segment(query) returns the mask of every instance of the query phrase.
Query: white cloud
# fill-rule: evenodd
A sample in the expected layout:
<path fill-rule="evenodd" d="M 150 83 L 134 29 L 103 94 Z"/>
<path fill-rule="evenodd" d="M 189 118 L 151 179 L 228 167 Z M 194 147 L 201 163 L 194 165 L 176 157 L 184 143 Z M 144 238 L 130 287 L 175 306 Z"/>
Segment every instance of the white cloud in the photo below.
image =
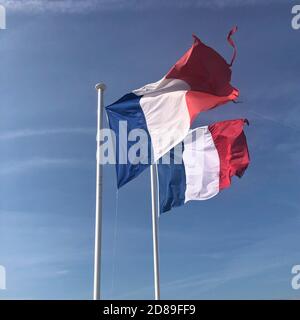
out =
<path fill-rule="evenodd" d="M 80 13 L 89 12 L 95 10 L 102 10 L 121 9 L 125 7 L 132 7 L 136 1 L 128 0 L 129 1 L 123 0 L 83 0 L 4 0 L 0 1 L 6 8 L 14 11 L 31 12 L 43 12 L 47 11 L 51 12 L 72 13 Z"/>
<path fill-rule="evenodd" d="M 58 276 L 64 276 L 70 273 L 70 270 L 58 270 L 55 274 Z"/>
<path fill-rule="evenodd" d="M 3 140 L 10 140 L 14 139 L 31 137 L 38 136 L 46 135 L 67 134 L 95 134 L 95 129 L 86 127 L 81 127 L 83 128 L 77 127 L 79 128 L 64 128 L 42 129 L 27 129 L 10 131 L 4 132 L 0 134 L 0 141 Z"/>
<path fill-rule="evenodd" d="M 167 0 L 163 2 L 160 0 L 143 1 L 135 0 L 0 0 L 0 3 L 4 5 L 8 9 L 13 11 L 30 12 L 43 12 L 47 11 L 51 12 L 70 13 L 83 13 L 95 11 L 119 10 L 124 9 L 138 9 L 136 10 L 147 9 L 153 7 L 174 7 L 185 8 L 183 7 L 200 8 L 206 7 L 215 8 L 234 7 L 239 6 L 272 4 L 277 3 L 285 3 L 285 0 L 184 0 L 186 1 L 178 0 Z"/>
<path fill-rule="evenodd" d="M 85 160 L 72 158 L 34 158 L 26 160 L 19 161 L 15 161 L 5 164 L 1 164 L 0 175 L 15 173 L 19 173 L 23 171 L 40 168 L 40 169 L 52 167 L 76 167 L 89 166 L 93 165 L 93 162 L 89 160 Z"/>
<path fill-rule="evenodd" d="M 20 160 L 1 164 L 0 175 L 12 174 L 34 169 L 40 169 L 52 167 L 79 167 L 90 166 L 94 164 L 93 162 L 87 159 L 65 158 L 55 158 L 35 157 L 35 158 Z M 79 127 L 75 128 L 70 128 L 36 129 L 32 129 L 14 130 L 0 133 L 0 141 L 10 141 L 16 139 L 44 136 L 52 135 L 67 134 L 85 134 L 90 135 L 95 134 L 95 129 L 87 127 Z"/>
<path fill-rule="evenodd" d="M 177 300 L 178 296 L 173 297 L 174 293 L 189 291 L 189 298 L 196 298 L 194 299 L 204 298 L 206 293 L 214 293 L 219 286 L 226 285 L 228 286 L 235 281 L 241 282 L 247 278 L 272 275 L 273 272 L 281 269 L 290 270 L 291 266 L 297 263 L 299 256 L 297 249 L 298 230 L 296 226 L 300 223 L 300 219 L 297 215 L 296 217 L 291 217 L 284 222 L 282 221 L 277 225 L 273 225 L 270 227 L 263 227 L 257 231 L 257 235 L 255 240 L 252 244 L 242 245 L 238 250 L 234 252 L 229 260 L 219 260 L 222 267 L 218 273 L 213 267 L 212 270 L 205 269 L 200 273 L 187 277 L 175 279 L 170 281 L 160 283 L 165 295 Z M 118 295 L 116 299 L 124 299 L 133 298 L 139 296 L 147 296 L 152 293 L 153 287 L 146 286 Z M 285 274 L 280 273 L 282 278 L 288 286 L 290 282 L 290 274 L 289 271 Z M 179 240 L 181 236 L 191 236 L 193 235 L 178 234 Z M 276 297 L 276 292 L 272 297 L 272 293 L 268 293 L 270 298 Z M 259 297 L 259 291 L 253 293 Z M 229 241 L 226 237 L 224 241 Z M 227 257 L 230 254 L 226 252 Z M 275 280 L 266 280 L 270 282 Z M 237 237 L 236 241 L 239 242 Z"/>

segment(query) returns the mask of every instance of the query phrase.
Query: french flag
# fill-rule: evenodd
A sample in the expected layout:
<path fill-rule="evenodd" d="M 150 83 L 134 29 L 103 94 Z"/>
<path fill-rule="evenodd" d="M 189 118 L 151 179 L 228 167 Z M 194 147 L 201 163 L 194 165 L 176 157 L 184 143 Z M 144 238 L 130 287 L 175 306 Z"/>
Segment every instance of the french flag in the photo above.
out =
<path fill-rule="evenodd" d="M 159 163 L 157 166 L 159 186 L 159 200 L 161 213 L 169 211 L 173 207 L 180 206 L 191 200 L 206 200 L 211 198 L 218 194 L 220 190 L 224 189 L 230 186 L 232 177 L 235 176 L 241 177 L 244 173 L 248 166 L 250 161 L 246 138 L 243 129 L 245 123 L 249 122 L 244 119 L 238 119 L 219 122 L 212 125 L 200 127 L 192 130 L 184 140 L 181 147 L 183 150 L 181 156 L 182 161 L 176 160 L 174 149 L 169 152 L 169 164 Z"/>
<path fill-rule="evenodd" d="M 137 176 L 150 164 L 152 159 L 155 162 L 185 138 L 188 133 L 192 123 L 199 113 L 236 99 L 239 94 L 238 90 L 231 86 L 231 66 L 235 57 L 236 51 L 230 64 L 225 61 L 223 57 L 214 50 L 206 45 L 194 35 L 194 41 L 192 46 L 178 61 L 162 79 L 154 83 L 149 84 L 126 95 L 116 102 L 106 108 L 110 128 L 116 133 L 116 145 L 117 175 L 118 187 L 122 186 Z M 119 163 L 120 153 L 126 153 L 135 141 L 128 141 L 126 147 L 121 141 L 121 135 L 128 135 L 133 129 L 143 129 L 147 134 L 149 142 L 149 151 L 153 156 L 151 160 L 150 155 L 147 163 L 133 164 L 129 163 L 125 164 Z M 119 133 L 119 121 L 127 121 L 127 127 Z M 236 31 L 235 27 L 228 35 L 228 41 L 235 48 L 231 35 Z"/>

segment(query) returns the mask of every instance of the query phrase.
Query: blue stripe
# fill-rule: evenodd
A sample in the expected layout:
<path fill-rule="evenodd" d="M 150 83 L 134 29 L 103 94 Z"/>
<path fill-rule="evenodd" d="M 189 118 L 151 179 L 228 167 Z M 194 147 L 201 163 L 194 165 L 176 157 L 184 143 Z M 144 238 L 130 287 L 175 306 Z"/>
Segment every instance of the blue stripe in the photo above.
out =
<path fill-rule="evenodd" d="M 158 171 L 159 189 L 159 193 L 160 213 L 169 211 L 173 207 L 175 207 L 183 205 L 185 200 L 186 183 L 186 179 L 185 168 L 183 162 L 180 164 L 174 164 L 174 148 L 170 152 L 170 164 L 157 164 Z"/>
<path fill-rule="evenodd" d="M 145 117 L 142 109 L 140 103 L 141 96 L 138 96 L 132 93 L 131 93 L 124 96 L 116 102 L 111 105 L 106 107 L 110 128 L 115 132 L 116 136 L 116 160 L 117 184 L 118 188 L 124 185 L 136 177 L 148 167 L 151 163 L 151 139 L 148 130 Z M 132 145 L 136 144 L 136 141 L 128 141 L 127 146 L 127 156 L 127 164 L 120 164 L 119 161 L 120 150 L 119 149 L 120 143 L 119 121 L 127 121 L 127 137 L 129 132 L 134 129 L 144 129 L 148 136 L 148 164 L 130 164 L 128 161 L 128 151 Z M 128 139 L 123 136 L 122 139 Z M 126 134 L 122 132 L 122 136 Z"/>

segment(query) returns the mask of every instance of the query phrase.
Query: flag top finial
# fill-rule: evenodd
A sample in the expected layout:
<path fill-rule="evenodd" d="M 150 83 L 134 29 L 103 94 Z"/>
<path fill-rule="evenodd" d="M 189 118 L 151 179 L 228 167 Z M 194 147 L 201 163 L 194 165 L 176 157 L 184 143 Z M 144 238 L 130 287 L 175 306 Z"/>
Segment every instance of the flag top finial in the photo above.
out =
<path fill-rule="evenodd" d="M 97 83 L 95 87 L 96 90 L 105 90 L 106 89 L 106 85 L 103 83 Z"/>

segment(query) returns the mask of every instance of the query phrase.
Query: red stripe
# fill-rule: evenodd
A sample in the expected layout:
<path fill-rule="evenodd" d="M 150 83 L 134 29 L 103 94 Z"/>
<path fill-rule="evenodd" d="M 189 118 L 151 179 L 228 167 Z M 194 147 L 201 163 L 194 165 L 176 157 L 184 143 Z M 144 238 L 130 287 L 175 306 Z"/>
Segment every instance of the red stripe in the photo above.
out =
<path fill-rule="evenodd" d="M 233 47 L 234 51 L 231 61 L 230 66 L 232 66 L 237 54 L 237 49 L 235 44 L 233 40 L 232 41 L 232 36 L 237 30 L 237 26 L 233 27 L 231 31 L 229 33 L 227 37 L 227 40 L 232 47 Z"/>
<path fill-rule="evenodd" d="M 190 120 L 191 125 L 193 121 L 196 118 L 199 113 L 200 112 L 208 110 L 236 99 L 239 94 L 238 92 L 235 88 L 232 93 L 228 96 L 217 96 L 210 94 L 202 92 L 194 91 L 188 91 L 186 94 L 186 101 L 191 121 Z"/>
<path fill-rule="evenodd" d="M 215 107 L 237 98 L 239 94 L 238 90 L 231 86 L 230 82 L 231 78 L 231 72 L 230 65 L 216 51 L 202 43 L 201 40 L 194 35 L 194 42 L 192 46 L 178 61 L 171 69 L 166 76 L 167 79 L 179 79 L 188 83 L 192 91 L 187 93 L 187 104 L 192 122 L 198 113 Z"/>
<path fill-rule="evenodd" d="M 248 166 L 250 161 L 246 138 L 246 137 L 243 131 L 244 123 L 248 123 L 248 121 L 244 119 L 239 119 L 237 120 L 232 120 L 220 122 L 213 124 L 208 127 L 211 133 L 217 150 L 219 155 L 220 161 L 220 182 L 219 186 L 220 190 L 229 187 L 231 183 L 231 177 L 235 175 L 241 177 L 244 173 Z"/>

